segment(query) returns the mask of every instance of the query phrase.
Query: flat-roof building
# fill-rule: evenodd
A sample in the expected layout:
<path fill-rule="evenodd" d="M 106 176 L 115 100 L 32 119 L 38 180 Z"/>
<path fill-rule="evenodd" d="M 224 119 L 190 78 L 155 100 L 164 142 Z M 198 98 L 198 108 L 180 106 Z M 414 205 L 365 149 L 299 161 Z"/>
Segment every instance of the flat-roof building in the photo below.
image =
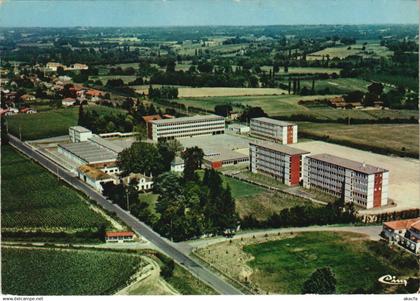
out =
<path fill-rule="evenodd" d="M 90 138 L 92 137 L 92 132 L 88 129 L 85 128 L 81 126 L 73 126 L 69 128 L 69 135 L 71 142 L 75 143 L 80 142 L 86 141 Z"/>
<path fill-rule="evenodd" d="M 250 142 L 250 150 L 249 154 L 250 160 L 250 170 L 254 173 L 260 173 L 268 175 L 276 179 L 289 186 L 298 185 L 302 178 L 303 166 L 302 161 L 305 155 L 309 154 L 309 152 L 284 145 L 281 145 L 270 142 Z"/>
<path fill-rule="evenodd" d="M 228 125 L 228 130 L 238 134 L 243 134 L 248 133 L 250 132 L 250 128 L 249 126 L 237 123 L 232 124 Z"/>
<path fill-rule="evenodd" d="M 269 140 L 283 144 L 290 144 L 297 143 L 297 125 L 292 123 L 277 120 L 265 117 L 261 117 L 259 118 L 252 118 L 250 121 L 250 134 L 256 137 Z"/>
<path fill-rule="evenodd" d="M 363 163 L 343 158 L 328 154 L 318 154 L 305 157 L 304 161 L 303 186 L 307 188 L 316 188 L 333 195 L 337 197 L 343 197 L 345 202 L 352 202 L 367 209 L 380 207 L 387 204 L 388 194 L 388 184 L 389 172 L 384 169 Z"/>
<path fill-rule="evenodd" d="M 189 137 L 200 135 L 210 135 L 223 134 L 225 130 L 225 120 L 223 117 L 215 115 L 196 115 L 198 116 L 176 118 L 170 119 L 152 120 L 147 123 L 147 136 L 154 141 L 174 139 L 174 138 Z"/>

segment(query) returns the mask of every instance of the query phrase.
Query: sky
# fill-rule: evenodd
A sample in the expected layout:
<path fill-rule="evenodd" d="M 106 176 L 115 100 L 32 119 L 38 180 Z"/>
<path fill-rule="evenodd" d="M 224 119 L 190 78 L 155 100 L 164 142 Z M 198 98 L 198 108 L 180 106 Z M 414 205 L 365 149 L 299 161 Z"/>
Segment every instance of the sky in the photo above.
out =
<path fill-rule="evenodd" d="M 383 24 L 387 23 L 418 24 L 419 18 L 419 6 L 416 0 L 0 0 L 0 27 L 59 27 L 82 26 L 107 26 L 114 27 L 137 26 L 189 26 L 212 25 L 284 25 L 307 24 Z"/>

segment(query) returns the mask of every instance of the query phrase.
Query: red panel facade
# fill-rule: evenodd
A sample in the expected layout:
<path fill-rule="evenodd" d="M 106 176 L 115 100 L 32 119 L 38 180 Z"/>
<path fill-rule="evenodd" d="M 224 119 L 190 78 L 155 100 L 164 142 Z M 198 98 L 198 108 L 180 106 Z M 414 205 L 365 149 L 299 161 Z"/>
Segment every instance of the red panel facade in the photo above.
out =
<path fill-rule="evenodd" d="M 297 185 L 299 184 L 300 174 L 300 170 L 301 166 L 300 165 L 301 159 L 301 155 L 292 155 L 290 158 L 290 176 L 289 174 L 290 185 Z"/>
<path fill-rule="evenodd" d="M 287 144 L 292 144 L 293 142 L 293 125 L 288 125 L 287 128 Z"/>
<path fill-rule="evenodd" d="M 374 187 L 373 202 L 373 206 L 374 208 L 382 206 L 381 205 L 382 187 L 382 173 L 377 173 L 379 174 L 375 174 L 374 181 Z"/>
<path fill-rule="evenodd" d="M 214 169 L 217 169 L 222 167 L 222 162 L 220 161 L 216 161 L 211 163 L 211 167 Z"/>
<path fill-rule="evenodd" d="M 152 128 L 152 123 L 148 122 L 147 123 L 147 136 L 149 139 L 153 139 Z"/>

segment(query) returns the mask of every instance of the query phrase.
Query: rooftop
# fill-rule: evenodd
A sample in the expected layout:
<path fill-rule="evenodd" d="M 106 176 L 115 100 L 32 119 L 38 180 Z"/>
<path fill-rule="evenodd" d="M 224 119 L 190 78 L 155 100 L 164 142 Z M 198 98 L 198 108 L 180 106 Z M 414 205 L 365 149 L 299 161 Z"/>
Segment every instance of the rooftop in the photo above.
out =
<path fill-rule="evenodd" d="M 103 138 L 97 135 L 93 135 L 89 140 L 95 143 L 100 146 L 109 150 L 116 153 L 120 153 L 122 151 L 127 147 L 122 144 L 118 143 L 114 143 L 114 141 L 111 141 Z"/>
<path fill-rule="evenodd" d="M 255 120 L 268 123 L 282 126 L 295 125 L 294 123 L 287 122 L 274 119 L 265 117 L 260 117 L 256 118 L 252 118 L 251 121 L 254 120 Z"/>
<path fill-rule="evenodd" d="M 73 126 L 69 128 L 72 129 L 78 132 L 84 133 L 91 132 L 90 130 L 84 127 L 80 126 Z"/>
<path fill-rule="evenodd" d="M 110 176 L 99 169 L 96 169 L 95 167 L 88 165 L 83 165 L 79 167 L 78 170 L 86 175 L 92 179 L 97 180 L 101 180 L 108 179 L 112 178 Z"/>
<path fill-rule="evenodd" d="M 340 157 L 329 154 L 318 154 L 309 156 L 309 158 L 312 158 L 321 161 L 336 165 L 356 171 L 367 174 L 374 174 L 380 172 L 386 172 L 387 170 L 367 164 L 355 161 Z"/>
<path fill-rule="evenodd" d="M 409 219 L 385 222 L 384 225 L 394 230 L 399 230 L 408 229 L 412 227 L 419 229 L 420 227 L 420 217 L 417 218 Z"/>
<path fill-rule="evenodd" d="M 212 119 L 215 120 L 224 120 L 224 118 L 220 116 L 216 115 L 197 115 L 195 116 L 186 117 L 174 118 L 167 119 L 155 120 L 151 121 L 151 123 L 156 124 L 163 124 L 189 122 L 200 121 Z"/>
<path fill-rule="evenodd" d="M 128 231 L 121 231 L 119 232 L 106 232 L 105 236 L 108 237 L 113 237 L 130 236 L 134 236 L 134 232 Z"/>
<path fill-rule="evenodd" d="M 306 151 L 296 148 L 285 145 L 282 145 L 266 141 L 256 141 L 254 142 L 250 142 L 250 144 L 256 145 L 264 148 L 283 153 L 289 155 L 297 155 L 308 154 L 311 152 Z"/>
<path fill-rule="evenodd" d="M 146 123 L 154 120 L 160 120 L 162 119 L 160 115 L 156 114 L 157 115 L 149 115 L 141 117 L 143 118 L 143 119 Z"/>
<path fill-rule="evenodd" d="M 224 161 L 230 160 L 249 159 L 249 156 L 236 151 L 224 151 L 224 152 L 218 155 L 210 156 L 206 156 L 205 155 L 204 160 L 211 162 Z"/>
<path fill-rule="evenodd" d="M 75 156 L 88 163 L 96 163 L 101 162 L 116 161 L 117 157 L 117 154 L 109 150 L 103 148 L 89 141 L 84 141 L 86 142 L 73 143 L 59 144 L 59 148 L 60 147 L 71 153 Z"/>

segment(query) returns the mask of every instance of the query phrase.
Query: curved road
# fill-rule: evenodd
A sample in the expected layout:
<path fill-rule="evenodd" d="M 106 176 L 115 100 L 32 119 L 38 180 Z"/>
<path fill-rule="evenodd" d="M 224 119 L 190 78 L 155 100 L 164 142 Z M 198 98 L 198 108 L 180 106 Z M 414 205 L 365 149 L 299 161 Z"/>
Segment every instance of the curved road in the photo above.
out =
<path fill-rule="evenodd" d="M 108 211 L 114 213 L 137 233 L 145 238 L 156 246 L 164 253 L 183 266 L 198 278 L 212 287 L 221 294 L 230 295 L 238 295 L 243 294 L 242 292 L 223 280 L 219 277 L 188 256 L 188 251 L 162 237 L 148 226 L 134 217 L 129 213 L 118 206 L 113 204 L 92 188 L 65 170 L 54 162 L 45 157 L 17 138 L 9 134 L 10 144 L 11 145 L 49 170 L 78 190 L 82 191 L 99 205 Z"/>

